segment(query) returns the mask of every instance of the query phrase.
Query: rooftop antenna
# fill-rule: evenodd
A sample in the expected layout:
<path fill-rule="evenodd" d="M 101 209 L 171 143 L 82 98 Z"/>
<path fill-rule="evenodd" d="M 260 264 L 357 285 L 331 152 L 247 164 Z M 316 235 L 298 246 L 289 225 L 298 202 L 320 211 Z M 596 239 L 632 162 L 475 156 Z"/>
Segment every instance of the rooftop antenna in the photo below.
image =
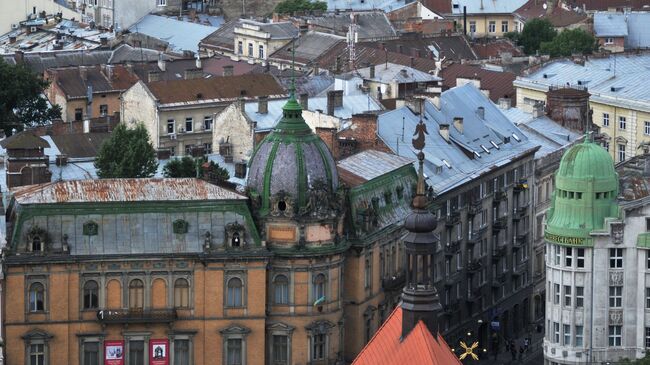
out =
<path fill-rule="evenodd" d="M 349 66 L 350 70 L 355 70 L 355 61 L 356 55 L 355 44 L 358 40 L 357 26 L 356 21 L 356 16 L 353 11 L 350 15 L 350 23 L 347 38 L 349 54 Z"/>

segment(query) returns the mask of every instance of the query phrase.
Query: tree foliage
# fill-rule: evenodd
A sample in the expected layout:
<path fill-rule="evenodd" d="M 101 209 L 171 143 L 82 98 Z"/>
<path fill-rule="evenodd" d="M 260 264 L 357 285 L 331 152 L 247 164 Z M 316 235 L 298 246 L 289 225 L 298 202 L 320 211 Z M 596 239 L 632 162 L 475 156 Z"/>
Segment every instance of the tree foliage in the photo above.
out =
<path fill-rule="evenodd" d="M 47 122 L 61 117 L 61 108 L 57 105 L 50 107 L 42 95 L 43 91 L 48 87 L 49 83 L 30 71 L 25 65 L 10 65 L 0 58 L 0 128 L 9 134 L 12 129 L 22 130 L 24 126 L 33 126 L 43 124 Z"/>
<path fill-rule="evenodd" d="M 327 3 L 322 1 L 297 0 L 284 0 L 276 5 L 275 12 L 279 14 L 291 14 L 296 12 L 317 11 L 315 10 L 327 11 Z"/>
<path fill-rule="evenodd" d="M 552 41 L 557 35 L 557 33 L 548 19 L 540 19 L 536 18 L 526 23 L 523 30 L 519 35 L 515 37 L 511 35 L 511 39 L 515 40 L 518 44 L 523 47 L 524 53 L 529 55 L 534 54 L 539 50 L 542 43 Z"/>
<path fill-rule="evenodd" d="M 581 29 L 574 29 L 563 31 L 551 41 L 541 43 L 541 53 L 548 54 L 552 57 L 570 56 L 574 53 L 583 54 L 588 54 L 592 52 L 596 46 L 596 40 L 593 35 L 589 34 Z"/>
<path fill-rule="evenodd" d="M 197 177 L 197 173 L 198 161 L 188 156 L 183 156 L 185 157 L 172 159 L 164 166 L 163 171 L 163 176 L 170 178 L 184 178 Z"/>
<path fill-rule="evenodd" d="M 110 138 L 103 143 L 97 156 L 95 162 L 97 173 L 100 178 L 137 178 L 150 177 L 154 175 L 158 166 L 155 151 L 149 139 L 149 135 L 143 124 L 139 122 L 133 130 L 128 128 L 123 124 L 119 124 L 112 132 Z"/>
<path fill-rule="evenodd" d="M 230 178 L 229 172 L 224 168 L 220 167 L 218 164 L 213 161 L 208 161 L 203 166 L 203 179 L 207 180 L 208 182 L 215 183 L 226 181 Z"/>
<path fill-rule="evenodd" d="M 650 355 L 645 357 L 641 359 L 635 360 L 624 359 L 619 362 L 615 363 L 617 364 L 624 365 L 650 365 Z"/>

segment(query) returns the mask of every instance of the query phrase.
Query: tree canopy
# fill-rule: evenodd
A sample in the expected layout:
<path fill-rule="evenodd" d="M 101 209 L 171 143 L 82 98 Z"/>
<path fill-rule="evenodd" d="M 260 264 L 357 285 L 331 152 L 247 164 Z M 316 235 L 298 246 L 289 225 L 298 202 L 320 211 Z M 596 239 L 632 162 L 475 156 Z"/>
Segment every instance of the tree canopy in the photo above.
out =
<path fill-rule="evenodd" d="M 199 161 L 198 161 L 193 158 L 188 156 L 183 156 L 185 157 L 172 159 L 163 167 L 163 175 L 168 178 L 197 177 L 197 170 Z"/>
<path fill-rule="evenodd" d="M 95 165 L 99 178 L 141 178 L 153 176 L 157 170 L 158 164 L 155 151 L 149 139 L 149 135 L 143 124 L 139 122 L 133 130 L 128 128 L 123 124 L 119 124 L 113 131 L 110 136 L 102 145 L 95 161 Z"/>
<path fill-rule="evenodd" d="M 524 52 L 529 55 L 534 54 L 539 50 L 542 43 L 552 41 L 557 35 L 557 33 L 548 19 L 540 19 L 536 18 L 531 20 L 525 24 L 523 31 L 520 33 L 511 32 L 506 35 L 522 47 Z"/>
<path fill-rule="evenodd" d="M 563 30 L 560 34 L 551 41 L 541 43 L 541 53 L 548 54 L 552 57 L 570 56 L 574 53 L 585 54 L 591 53 L 596 48 L 596 40 L 593 35 L 589 34 L 581 29 Z"/>
<path fill-rule="evenodd" d="M 210 161 L 203 164 L 203 179 L 207 181 L 212 183 L 216 183 L 226 181 L 230 178 L 229 172 L 224 168 L 223 168 L 213 161 Z"/>
<path fill-rule="evenodd" d="M 297 0 L 286 0 L 281 2 L 276 5 L 275 12 L 279 14 L 291 14 L 296 12 L 311 11 L 317 10 L 326 11 L 327 9 L 327 3 L 322 1 Z"/>
<path fill-rule="evenodd" d="M 59 105 L 55 105 L 49 106 L 46 99 L 42 96 L 43 91 L 48 87 L 49 82 L 39 77 L 23 65 L 10 65 L 0 58 L 0 128 L 9 134 L 14 127 L 17 130 L 22 130 L 24 126 L 36 126 L 61 117 L 61 109 Z"/>

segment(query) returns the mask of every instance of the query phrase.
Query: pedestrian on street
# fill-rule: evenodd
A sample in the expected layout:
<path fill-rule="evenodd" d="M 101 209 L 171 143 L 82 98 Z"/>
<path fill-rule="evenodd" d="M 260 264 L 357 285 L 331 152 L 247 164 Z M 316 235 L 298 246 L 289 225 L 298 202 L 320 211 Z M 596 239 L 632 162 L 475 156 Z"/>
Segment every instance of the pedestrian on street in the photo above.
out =
<path fill-rule="evenodd" d="M 524 351 L 527 352 L 528 352 L 529 348 L 530 341 L 529 338 L 525 338 L 524 341 Z"/>
<path fill-rule="evenodd" d="M 510 350 L 512 358 L 512 361 L 515 361 L 516 359 L 517 352 L 516 345 L 513 343 L 511 343 L 510 346 Z"/>
<path fill-rule="evenodd" d="M 510 350 L 511 343 L 509 339 L 506 336 L 505 341 L 506 352 L 509 352 Z"/>
<path fill-rule="evenodd" d="M 525 349 L 524 351 L 524 347 L 519 347 L 519 360 L 522 360 L 523 356 Z"/>

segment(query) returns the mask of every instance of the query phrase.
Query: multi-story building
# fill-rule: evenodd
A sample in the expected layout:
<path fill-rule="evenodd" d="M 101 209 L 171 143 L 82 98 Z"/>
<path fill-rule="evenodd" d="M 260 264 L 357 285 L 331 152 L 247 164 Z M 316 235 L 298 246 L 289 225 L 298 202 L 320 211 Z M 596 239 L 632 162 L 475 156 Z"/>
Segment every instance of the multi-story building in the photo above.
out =
<path fill-rule="evenodd" d="M 159 360 L 174 364 L 331 364 L 353 359 L 397 301 L 401 281 L 399 239 L 416 179 L 410 159 L 375 152 L 341 161 L 338 167 L 351 190 L 340 189 L 337 166 L 325 143 L 311 131 L 301 115 L 301 106 L 292 95 L 283 109 L 283 117 L 274 130 L 258 145 L 249 163 L 248 197 L 198 179 L 111 179 L 64 181 L 14 188 L 7 200 L 7 246 L 4 251 L 5 290 L 3 323 L 8 364 L 96 364 L 115 359 L 134 365 L 143 365 Z"/>
<path fill-rule="evenodd" d="M 548 104 L 548 92 L 564 86 L 585 90 L 590 94 L 588 108 L 594 111 L 591 118 L 594 126 L 599 130 L 602 143 L 617 163 L 646 151 L 639 146 L 646 142 L 650 142 L 650 107 L 648 90 L 643 83 L 650 74 L 647 68 L 650 64 L 650 54 L 636 54 L 634 55 L 614 55 L 602 58 L 592 58 L 574 61 L 566 60 L 553 61 L 536 69 L 527 75 L 517 78 L 514 82 L 517 92 L 517 106 L 530 110 L 539 102 Z"/>
<path fill-rule="evenodd" d="M 429 133 L 424 151 L 427 182 L 436 196 L 433 205 L 439 219 L 436 232 L 441 238 L 435 264 L 435 281 L 444 307 L 439 319 L 440 327 L 447 340 L 453 343 L 468 331 L 478 334 L 480 343 L 486 343 L 492 331 L 509 338 L 523 330 L 530 319 L 531 276 L 531 197 L 527 182 L 532 179 L 534 155 L 539 148 L 471 83 L 442 92 L 441 98 L 426 101 L 419 116 L 406 106 L 378 116 L 378 135 L 392 151 L 406 157 L 413 156 L 413 151 L 402 138 L 409 138 L 419 121 L 423 120 Z"/>
<path fill-rule="evenodd" d="M 120 31 L 127 29 L 146 15 L 153 12 L 172 10 L 178 11 L 179 6 L 182 0 L 147 0 L 134 2 L 123 0 L 81 0 L 74 3 L 79 11 L 83 14 L 83 20 L 87 22 L 94 21 L 96 25 L 108 28 L 113 28 Z"/>
<path fill-rule="evenodd" d="M 516 21 L 514 12 L 527 2 L 527 0 L 502 0 L 484 1 L 462 0 L 452 0 L 452 7 L 450 16 L 455 20 L 459 28 L 464 30 L 466 34 L 472 37 L 503 37 L 506 33 L 514 31 L 522 31 L 516 27 L 521 23 Z"/>
<path fill-rule="evenodd" d="M 649 343 L 650 325 L 648 313 L 650 306 L 650 284 L 646 273 L 650 267 L 649 234 L 650 226 L 647 190 L 643 188 L 627 191 L 632 186 L 644 186 L 650 169 L 641 167 L 641 174 L 632 165 L 633 172 L 620 181 L 611 157 L 604 149 L 587 138 L 584 142 L 574 146 L 564 154 L 555 178 L 555 187 L 545 232 L 547 297 L 544 354 L 546 364 L 586 364 L 614 362 L 624 358 L 639 358 L 644 356 Z"/>
<path fill-rule="evenodd" d="M 248 74 L 246 75 L 148 82 L 138 81 L 122 95 L 121 111 L 122 121 L 130 125 L 140 122 L 144 123 L 148 131 L 154 147 L 163 155 L 189 155 L 201 150 L 201 154 L 213 152 L 212 127 L 215 116 L 233 102 L 242 102 L 262 96 L 275 98 L 284 96 L 284 90 L 271 75 L 256 75 Z"/>

